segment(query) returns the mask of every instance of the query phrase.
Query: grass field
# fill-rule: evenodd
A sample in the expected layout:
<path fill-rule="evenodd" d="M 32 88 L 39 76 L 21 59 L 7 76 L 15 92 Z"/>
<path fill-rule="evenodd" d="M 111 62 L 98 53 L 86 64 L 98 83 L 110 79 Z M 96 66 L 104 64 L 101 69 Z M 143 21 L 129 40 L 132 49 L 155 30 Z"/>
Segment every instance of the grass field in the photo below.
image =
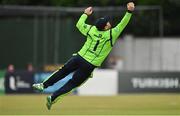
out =
<path fill-rule="evenodd" d="M 127 94 L 129 95 L 109 96 L 101 96 L 97 97 L 97 96 L 92 97 L 86 96 L 67 96 L 61 100 L 52 107 L 52 110 L 48 111 L 45 106 L 46 100 L 45 102 L 46 96 L 44 95 L 16 95 L 0 96 L 0 115 L 34 115 L 133 115 L 180 115 L 180 94 L 151 94 L 153 95 L 147 94 Z"/>

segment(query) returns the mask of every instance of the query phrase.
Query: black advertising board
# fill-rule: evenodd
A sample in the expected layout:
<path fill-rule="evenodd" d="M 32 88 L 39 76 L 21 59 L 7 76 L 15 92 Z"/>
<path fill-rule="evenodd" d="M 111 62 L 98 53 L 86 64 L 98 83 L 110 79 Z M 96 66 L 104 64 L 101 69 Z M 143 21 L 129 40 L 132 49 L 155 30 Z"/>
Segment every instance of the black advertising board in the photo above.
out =
<path fill-rule="evenodd" d="M 13 72 L 7 72 L 5 76 L 5 93 L 33 93 L 32 85 L 34 81 L 34 74 L 32 72 L 24 71 L 17 71 Z"/>
<path fill-rule="evenodd" d="M 126 72 L 120 72 L 119 75 L 119 84 L 118 82 L 119 88 L 119 93 L 180 93 L 180 73 L 178 72 L 130 72 L 124 73 Z"/>

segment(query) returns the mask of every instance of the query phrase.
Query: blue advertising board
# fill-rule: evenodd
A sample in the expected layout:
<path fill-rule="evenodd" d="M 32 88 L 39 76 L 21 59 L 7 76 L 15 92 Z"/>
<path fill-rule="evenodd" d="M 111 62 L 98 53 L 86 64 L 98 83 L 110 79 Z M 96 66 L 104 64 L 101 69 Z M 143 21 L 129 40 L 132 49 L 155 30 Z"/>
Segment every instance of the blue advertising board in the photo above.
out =
<path fill-rule="evenodd" d="M 72 77 L 73 73 L 70 74 L 61 80 L 60 80 L 52 86 L 51 86 L 47 88 L 42 92 L 46 93 L 51 93 L 59 89 L 60 88 L 69 81 Z M 51 72 L 40 72 L 35 74 L 34 83 L 40 83 L 44 81 L 45 79 L 49 78 L 49 76 L 53 73 Z"/>

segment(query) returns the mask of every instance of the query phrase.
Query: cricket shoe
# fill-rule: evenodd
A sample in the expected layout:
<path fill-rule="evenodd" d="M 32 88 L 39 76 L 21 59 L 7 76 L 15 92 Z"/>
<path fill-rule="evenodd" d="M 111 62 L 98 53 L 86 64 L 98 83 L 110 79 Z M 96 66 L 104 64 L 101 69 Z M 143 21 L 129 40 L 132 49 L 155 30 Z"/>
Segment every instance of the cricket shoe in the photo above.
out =
<path fill-rule="evenodd" d="M 44 90 L 44 86 L 43 83 L 39 83 L 37 84 L 33 84 L 32 87 L 37 90 L 41 92 Z"/>
<path fill-rule="evenodd" d="M 49 111 L 51 108 L 53 103 L 52 100 L 51 96 L 49 96 L 47 97 L 47 101 L 46 105 Z"/>

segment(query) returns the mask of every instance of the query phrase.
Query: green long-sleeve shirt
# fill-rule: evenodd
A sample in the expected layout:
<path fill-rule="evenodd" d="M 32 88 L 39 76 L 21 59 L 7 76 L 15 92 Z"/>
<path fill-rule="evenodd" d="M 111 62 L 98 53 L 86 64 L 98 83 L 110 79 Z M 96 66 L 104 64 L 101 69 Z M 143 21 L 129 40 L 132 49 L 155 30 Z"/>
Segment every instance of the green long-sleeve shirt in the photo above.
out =
<path fill-rule="evenodd" d="M 105 59 L 108 55 L 112 49 L 112 48 L 115 43 L 117 39 L 128 23 L 129 22 L 132 15 L 132 14 L 128 12 L 127 11 L 125 15 L 119 24 L 115 27 L 106 31 L 98 31 L 98 29 L 94 26 L 86 24 L 85 22 L 88 16 L 85 14 L 82 15 L 76 25 L 76 26 L 83 35 L 87 37 L 86 41 L 82 48 L 78 53 L 81 57 L 82 57 L 87 61 L 93 65 L 98 66 L 100 66 Z"/>

